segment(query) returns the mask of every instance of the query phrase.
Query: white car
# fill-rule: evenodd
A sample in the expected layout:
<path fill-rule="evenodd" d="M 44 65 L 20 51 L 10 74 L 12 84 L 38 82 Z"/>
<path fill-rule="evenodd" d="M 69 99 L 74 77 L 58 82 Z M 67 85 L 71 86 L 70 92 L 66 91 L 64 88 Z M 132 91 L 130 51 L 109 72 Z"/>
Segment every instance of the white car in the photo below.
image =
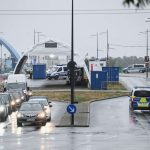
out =
<path fill-rule="evenodd" d="M 134 64 L 132 65 L 127 67 L 123 69 L 123 73 L 142 73 L 146 72 L 146 69 L 144 64 Z"/>

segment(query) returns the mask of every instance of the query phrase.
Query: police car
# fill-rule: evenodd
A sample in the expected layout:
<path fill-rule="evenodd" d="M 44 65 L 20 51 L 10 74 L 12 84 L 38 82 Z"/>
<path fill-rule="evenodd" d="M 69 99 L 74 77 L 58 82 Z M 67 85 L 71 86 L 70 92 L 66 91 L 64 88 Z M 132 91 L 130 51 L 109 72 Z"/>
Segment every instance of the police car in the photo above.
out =
<path fill-rule="evenodd" d="M 130 108 L 132 108 L 134 110 L 150 110 L 150 87 L 137 87 L 133 88 L 133 89 L 131 93 L 130 100 Z"/>

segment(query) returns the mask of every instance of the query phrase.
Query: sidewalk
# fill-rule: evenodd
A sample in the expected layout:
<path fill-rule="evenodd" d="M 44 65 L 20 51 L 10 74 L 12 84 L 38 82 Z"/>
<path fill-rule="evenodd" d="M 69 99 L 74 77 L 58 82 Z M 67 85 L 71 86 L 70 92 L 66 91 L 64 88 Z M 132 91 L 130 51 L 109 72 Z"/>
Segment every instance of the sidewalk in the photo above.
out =
<path fill-rule="evenodd" d="M 71 125 L 71 115 L 66 112 L 61 119 L 61 121 L 55 126 L 58 127 L 89 127 L 90 119 L 90 111 L 89 102 L 82 102 L 84 103 L 75 104 L 77 108 L 77 111 L 74 116 L 74 125 Z"/>

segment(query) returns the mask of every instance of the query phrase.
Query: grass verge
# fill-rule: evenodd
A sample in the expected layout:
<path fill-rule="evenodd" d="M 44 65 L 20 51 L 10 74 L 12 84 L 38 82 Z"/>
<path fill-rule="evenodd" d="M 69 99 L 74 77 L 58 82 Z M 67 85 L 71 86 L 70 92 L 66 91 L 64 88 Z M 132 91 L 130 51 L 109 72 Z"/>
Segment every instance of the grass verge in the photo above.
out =
<path fill-rule="evenodd" d="M 126 96 L 130 93 L 126 92 L 122 92 L 118 91 L 114 92 L 115 91 L 111 92 L 110 90 L 110 92 L 94 91 L 75 91 L 75 101 L 78 102 L 83 102 L 93 100 L 98 100 L 110 98 L 122 96 Z M 70 101 L 70 92 L 68 91 L 33 91 L 33 95 L 42 95 L 47 96 L 50 100 L 65 101 Z"/>
<path fill-rule="evenodd" d="M 111 98 L 116 97 L 122 96 L 126 96 L 129 95 L 129 92 L 126 92 L 126 90 L 124 86 L 121 83 L 117 82 L 110 83 L 112 82 L 108 83 L 107 88 L 109 90 L 103 91 L 99 90 L 95 91 L 91 90 L 85 91 L 87 90 L 83 91 L 75 91 L 75 96 L 74 101 L 78 102 L 82 102 L 94 100 L 99 100 Z M 39 91 L 33 91 L 33 95 L 41 95 L 46 96 L 51 100 L 64 101 L 68 101 L 69 103 L 70 99 L 70 91 L 50 91 L 52 90 L 47 91 L 41 90 L 42 91 L 37 90 Z"/>

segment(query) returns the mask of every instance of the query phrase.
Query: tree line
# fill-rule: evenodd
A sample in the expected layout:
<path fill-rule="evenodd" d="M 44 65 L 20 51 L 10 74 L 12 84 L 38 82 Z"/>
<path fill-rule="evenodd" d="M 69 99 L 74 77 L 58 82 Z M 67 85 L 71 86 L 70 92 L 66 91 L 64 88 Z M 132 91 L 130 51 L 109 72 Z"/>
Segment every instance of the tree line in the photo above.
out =
<path fill-rule="evenodd" d="M 131 57 L 123 56 L 125 57 L 120 57 L 114 58 L 110 57 L 109 60 L 109 66 L 112 67 L 118 67 L 123 68 L 133 64 L 144 64 L 144 58 L 143 57 L 129 56 Z"/>

